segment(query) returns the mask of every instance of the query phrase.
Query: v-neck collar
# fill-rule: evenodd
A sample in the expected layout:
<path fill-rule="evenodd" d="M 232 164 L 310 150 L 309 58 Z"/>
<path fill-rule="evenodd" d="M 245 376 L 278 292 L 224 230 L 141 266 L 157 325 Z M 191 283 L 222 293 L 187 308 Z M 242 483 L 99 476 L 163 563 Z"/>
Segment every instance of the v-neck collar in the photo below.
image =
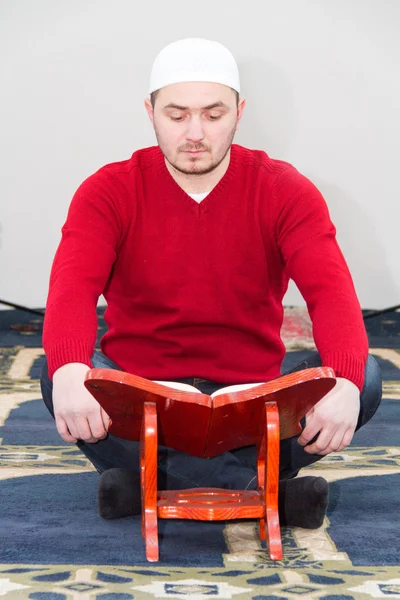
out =
<path fill-rule="evenodd" d="M 236 171 L 238 157 L 237 156 L 238 152 L 237 145 L 232 144 L 230 152 L 230 161 L 227 170 L 220 180 L 202 201 L 198 202 L 194 199 L 186 192 L 181 187 L 175 180 L 170 173 L 165 163 L 165 158 L 158 146 L 157 149 L 157 156 L 156 160 L 158 173 L 162 179 L 165 189 L 168 194 L 172 194 L 179 200 L 188 204 L 198 215 L 202 212 L 222 194 L 232 179 Z"/>

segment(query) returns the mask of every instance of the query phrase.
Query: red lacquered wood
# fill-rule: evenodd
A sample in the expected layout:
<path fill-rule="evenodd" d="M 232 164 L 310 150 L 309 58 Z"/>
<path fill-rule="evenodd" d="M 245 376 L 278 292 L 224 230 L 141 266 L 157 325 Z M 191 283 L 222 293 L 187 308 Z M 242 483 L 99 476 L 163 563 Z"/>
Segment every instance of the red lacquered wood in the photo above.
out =
<path fill-rule="evenodd" d="M 158 538 L 157 511 L 157 416 L 155 403 L 144 403 L 143 434 L 141 441 L 141 463 L 142 503 L 142 535 L 144 531 L 147 561 L 154 562 L 159 560 Z"/>
<path fill-rule="evenodd" d="M 144 496 L 145 478 L 145 429 L 144 418 L 142 421 L 140 443 L 140 471 L 141 493 L 141 505 L 142 509 L 141 514 L 141 526 L 142 536 L 144 540 L 146 533 L 145 528 L 145 512 L 143 509 L 145 502 Z"/>
<path fill-rule="evenodd" d="M 266 540 L 266 531 L 265 529 L 266 525 L 265 521 L 266 511 L 265 478 L 266 460 L 265 431 L 265 424 L 263 421 L 260 436 L 260 440 L 257 446 L 257 474 L 258 492 L 262 501 L 263 505 L 263 514 L 259 522 L 259 532 L 260 540 Z"/>
<path fill-rule="evenodd" d="M 300 420 L 335 384 L 334 372 L 325 366 L 297 372 L 240 392 L 226 393 L 213 398 L 206 395 L 176 390 L 130 374 L 108 369 L 93 369 L 88 372 L 85 385 L 113 420 L 110 433 L 128 439 L 141 440 L 142 531 L 146 544 L 146 556 L 149 561 L 158 561 L 157 518 L 184 518 L 202 520 L 227 520 L 241 518 L 258 518 L 260 522 L 260 539 L 267 539 L 271 560 L 280 560 L 282 556 L 278 509 L 279 457 L 280 439 L 293 436 L 301 431 Z M 214 488 L 197 488 L 186 490 L 157 492 L 157 442 L 196 456 L 212 457 L 231 449 L 245 445 L 258 444 L 257 468 L 258 491 L 229 490 Z"/>
<path fill-rule="evenodd" d="M 218 395 L 214 399 L 207 444 L 207 456 L 214 456 L 237 447 L 257 444 L 259 437 L 259 429 L 260 423 L 263 419 L 265 401 L 277 401 L 280 417 L 280 439 L 291 437 L 301 432 L 300 421 L 305 415 L 328 391 L 334 387 L 336 381 L 332 369 L 325 367 L 318 367 L 293 373 L 244 391 Z"/>
<path fill-rule="evenodd" d="M 265 408 L 266 414 L 265 418 L 266 426 L 265 438 L 266 458 L 265 485 L 266 503 L 265 501 L 266 515 L 266 536 L 271 560 L 282 560 L 282 547 L 280 531 L 278 508 L 279 465 L 280 439 L 280 432 L 278 407 L 275 401 L 265 403 Z"/>
<path fill-rule="evenodd" d="M 125 439 L 139 440 L 143 411 L 143 403 L 152 401 L 157 407 L 159 444 L 196 456 L 204 456 L 212 404 L 212 399 L 207 395 L 194 392 L 192 393 L 173 389 L 138 376 L 116 370 L 106 369 L 91 369 L 87 375 L 85 385 L 111 418 L 112 422 L 109 431 L 114 435 Z"/>
<path fill-rule="evenodd" d="M 89 371 L 85 383 L 86 387 L 98 401 L 113 421 L 109 431 L 120 438 L 139 440 L 144 402 L 154 402 L 157 406 L 159 425 L 159 443 L 196 456 L 212 457 L 237 447 L 256 444 L 259 438 L 259 425 L 262 420 L 265 400 L 276 401 L 279 408 L 281 426 L 280 433 L 281 438 L 291 437 L 301 431 L 300 420 L 335 384 L 334 372 L 329 367 L 317 367 L 290 374 L 244 391 L 220 395 L 214 398 L 201 394 L 181 391 L 126 373 L 109 369 L 93 369 Z"/>
<path fill-rule="evenodd" d="M 241 518 L 261 518 L 265 512 L 263 504 L 258 491 L 230 490 L 219 488 L 192 488 L 184 490 L 162 491 L 158 495 L 158 517 L 163 518 L 188 519 L 195 520 L 229 520 Z"/>

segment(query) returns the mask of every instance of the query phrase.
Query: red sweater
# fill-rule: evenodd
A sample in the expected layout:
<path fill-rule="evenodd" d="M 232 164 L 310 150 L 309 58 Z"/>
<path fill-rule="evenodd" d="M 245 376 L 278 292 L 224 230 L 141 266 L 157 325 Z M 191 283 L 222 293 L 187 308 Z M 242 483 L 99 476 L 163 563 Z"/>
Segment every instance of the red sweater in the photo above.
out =
<path fill-rule="evenodd" d="M 52 268 L 44 328 L 43 344 L 48 360 L 50 378 L 60 366 L 70 362 L 81 362 L 90 366 L 95 345 L 97 326 L 96 308 L 98 297 L 103 293 L 108 305 L 105 314 L 108 330 L 101 340 L 101 350 L 125 371 L 152 379 L 167 380 L 195 376 L 224 383 L 260 382 L 279 376 L 285 349 L 280 337 L 283 314 L 282 300 L 290 277 L 295 281 L 306 301 L 313 324 L 314 339 L 324 364 L 362 388 L 368 347 L 361 311 L 349 271 L 338 245 L 325 201 L 314 185 L 289 164 L 269 158 L 266 153 L 232 145 L 229 167 L 220 182 L 200 204 L 188 196 L 170 176 L 158 146 L 139 150 L 128 160 L 104 166 L 81 185 L 72 200 Z"/>

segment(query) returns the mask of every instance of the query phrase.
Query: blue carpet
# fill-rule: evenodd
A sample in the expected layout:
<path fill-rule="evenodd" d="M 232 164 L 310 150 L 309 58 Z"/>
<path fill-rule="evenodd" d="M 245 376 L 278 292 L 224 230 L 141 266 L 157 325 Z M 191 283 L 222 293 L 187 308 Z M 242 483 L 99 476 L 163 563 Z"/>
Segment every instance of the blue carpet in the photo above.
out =
<path fill-rule="evenodd" d="M 37 339 L 41 333 L 7 333 L 11 315 L 3 323 L 0 314 L 0 483 L 0 596 L 38 600 L 69 600 L 87 597 L 91 600 L 132 600 L 164 597 L 202 600 L 208 597 L 260 600 L 295 600 L 300 597 L 315 600 L 353 600 L 386 597 L 400 598 L 400 440 L 400 352 L 392 341 L 399 335 L 392 329 L 389 353 L 378 348 L 375 352 L 385 380 L 384 400 L 374 419 L 356 434 L 349 448 L 314 465 L 310 471 L 330 479 L 331 498 L 326 523 L 317 533 L 282 528 L 284 560 L 276 564 L 269 560 L 264 546 L 259 543 L 254 525 L 247 521 L 232 523 L 161 520 L 159 524 L 160 563 L 149 564 L 145 558 L 139 518 L 128 518 L 117 521 L 104 521 L 97 514 L 96 498 L 98 475 L 74 446 L 62 441 L 40 397 L 38 380 L 43 359 Z M 294 366 L 309 353 L 305 350 L 287 353 L 284 368 Z M 5 343 L 1 344 L 1 332 L 5 331 Z M 374 332 L 384 334 L 383 326 Z"/>
<path fill-rule="evenodd" d="M 332 483 L 330 489 L 330 504 L 328 512 L 330 526 L 328 531 L 336 546 L 348 554 L 353 564 L 361 566 L 398 565 L 400 545 L 399 537 L 400 531 L 398 520 L 400 508 L 400 474 L 375 477 L 358 477 Z"/>
<path fill-rule="evenodd" d="M 148 565 L 144 555 L 139 516 L 112 521 L 104 521 L 97 515 L 96 496 L 98 473 L 69 473 L 57 475 L 39 475 L 11 479 L 0 482 L 0 506 L 8 506 L 2 518 L 2 541 L 0 551 L 0 563 L 81 564 L 89 563 L 112 565 Z M 227 550 L 222 533 L 224 524 L 192 521 L 168 521 L 162 520 L 159 527 L 160 551 L 163 565 L 176 565 L 179 556 L 179 566 L 223 566 L 222 555 Z"/>

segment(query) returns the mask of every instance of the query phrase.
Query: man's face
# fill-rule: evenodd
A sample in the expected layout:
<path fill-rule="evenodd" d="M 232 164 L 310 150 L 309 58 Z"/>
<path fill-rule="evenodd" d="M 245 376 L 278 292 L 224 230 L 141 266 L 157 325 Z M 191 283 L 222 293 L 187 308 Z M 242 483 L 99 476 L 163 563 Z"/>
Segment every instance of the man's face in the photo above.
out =
<path fill-rule="evenodd" d="M 230 148 L 235 133 L 244 107 L 244 99 L 237 106 L 236 93 L 230 88 L 222 84 L 202 82 L 188 82 L 170 85 L 161 89 L 158 93 L 153 112 L 149 99 L 145 102 L 147 110 L 152 121 L 159 146 L 167 161 L 176 169 L 182 173 L 189 175 L 201 175 L 211 172 L 221 163 Z"/>

